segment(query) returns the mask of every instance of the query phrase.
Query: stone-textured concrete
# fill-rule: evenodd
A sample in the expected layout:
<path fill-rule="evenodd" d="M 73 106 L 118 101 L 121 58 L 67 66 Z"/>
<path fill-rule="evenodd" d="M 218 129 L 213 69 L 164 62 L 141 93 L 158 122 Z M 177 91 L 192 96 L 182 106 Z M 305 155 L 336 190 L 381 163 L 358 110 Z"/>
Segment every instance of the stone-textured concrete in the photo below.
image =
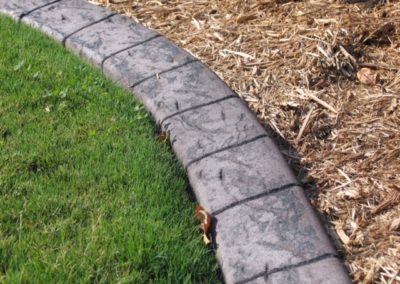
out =
<path fill-rule="evenodd" d="M 0 1 L 0 12 L 1 12 L 10 16 L 14 18 L 15 19 L 19 19 L 20 17 L 33 10 L 44 5 L 46 5 L 55 1 L 56 0 L 4 0 Z"/>
<path fill-rule="evenodd" d="M 69 36 L 73 33 L 104 18 L 113 14 L 100 6 L 92 5 L 85 1 L 79 0 L 64 0 L 35 11 L 24 17 L 22 21 L 38 29 L 52 37 L 58 41 L 63 42 L 65 38 Z"/>
<path fill-rule="evenodd" d="M 185 51 L 172 44 L 170 41 L 163 37 L 159 37 L 154 39 L 120 53 L 106 60 L 103 65 L 103 71 L 115 80 L 126 87 L 130 87 L 138 83 L 147 78 L 162 72 L 194 60 L 196 59 Z"/>
<path fill-rule="evenodd" d="M 189 54 L 153 32 L 120 16 L 116 16 L 102 7 L 91 5 L 82 0 L 63 0 L 46 6 L 52 0 L 0 0 L 0 11 L 25 22 L 41 30 L 98 66 L 102 66 L 105 73 L 133 91 L 169 135 L 173 149 L 187 169 L 191 184 L 201 204 L 215 216 L 213 233 L 219 261 L 227 283 L 351 283 L 341 263 L 334 257 L 335 251 L 302 190 L 272 140 L 247 107 L 215 74 Z"/>
<path fill-rule="evenodd" d="M 327 253 L 335 253 L 322 227 L 316 218 L 305 197 L 302 189 L 298 187 L 292 187 L 234 207 L 215 216 L 216 220 L 216 235 L 217 255 L 219 259 L 227 282 L 232 283 L 239 282 L 251 278 L 255 275 L 271 270 L 305 261 Z M 302 278 L 297 282 L 287 282 L 290 283 L 303 283 Z"/>
<path fill-rule="evenodd" d="M 141 25 L 133 22 L 128 18 L 120 15 L 116 15 L 101 22 L 91 26 L 76 33 L 67 39 L 66 43 L 66 47 L 83 56 L 91 63 L 98 67 L 101 67 L 103 61 L 110 56 L 134 45 L 137 45 L 158 35 L 156 32 L 152 31 Z"/>
<path fill-rule="evenodd" d="M 336 258 L 328 258 L 319 261 L 315 263 L 309 264 L 296 268 L 286 270 L 271 274 L 267 278 L 261 277 L 255 281 L 252 281 L 252 283 L 260 283 L 274 284 L 291 283 L 314 284 L 320 283 L 329 284 L 350 284 L 351 282 L 347 274 L 341 269 L 341 265 L 340 261 Z"/>
<path fill-rule="evenodd" d="M 286 162 L 280 154 L 273 141 L 268 136 L 255 141 L 212 155 L 192 164 L 188 169 L 188 176 L 193 189 L 199 202 L 206 210 L 212 214 L 219 211 L 224 210 L 231 205 L 244 200 L 254 198 L 286 186 L 298 183 L 291 171 L 286 168 Z"/>
<path fill-rule="evenodd" d="M 200 62 L 194 62 L 163 74 L 151 78 L 141 83 L 133 89 L 134 94 L 144 103 L 146 107 L 153 115 L 156 121 L 160 122 L 167 117 L 181 111 L 184 111 L 190 108 L 205 104 L 231 96 L 237 95 L 219 79 L 219 77 L 203 64 Z"/>
<path fill-rule="evenodd" d="M 163 130 L 168 133 L 173 148 L 184 165 L 187 166 L 195 160 L 211 153 L 229 146 L 236 145 L 245 141 L 261 135 L 266 135 L 265 131 L 262 126 L 258 123 L 254 115 L 245 107 L 240 99 L 236 98 L 232 98 L 217 103 L 188 111 L 165 120 L 162 126 Z"/>

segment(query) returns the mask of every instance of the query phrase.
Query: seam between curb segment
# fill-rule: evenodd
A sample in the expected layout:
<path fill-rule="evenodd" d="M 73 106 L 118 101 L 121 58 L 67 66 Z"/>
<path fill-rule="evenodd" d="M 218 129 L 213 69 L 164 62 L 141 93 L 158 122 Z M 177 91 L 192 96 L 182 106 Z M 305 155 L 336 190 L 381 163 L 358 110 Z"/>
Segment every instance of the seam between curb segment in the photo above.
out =
<path fill-rule="evenodd" d="M 159 75 L 164 74 L 169 72 L 180 68 L 195 62 L 199 62 L 199 59 L 192 59 L 184 63 L 177 66 L 172 67 L 166 70 L 156 73 L 144 78 L 133 84 L 128 88 L 130 88 L 132 89 L 151 78 L 157 75 Z"/>
<path fill-rule="evenodd" d="M 197 109 L 215 104 L 229 99 L 236 98 L 240 98 L 236 95 L 229 95 L 222 98 L 216 100 L 201 104 L 181 110 L 177 112 L 167 116 L 160 121 L 162 122 L 158 123 L 162 126 L 167 120 L 172 118 L 176 116 L 184 113 L 190 111 Z"/>
<path fill-rule="evenodd" d="M 87 28 L 99 23 L 112 17 L 116 15 L 116 13 L 113 13 L 100 19 L 92 23 L 86 25 L 76 30 L 63 38 L 62 43 L 63 46 L 65 47 L 66 40 L 73 35 Z"/>
<path fill-rule="evenodd" d="M 306 266 L 310 264 L 316 263 L 323 260 L 331 258 L 339 258 L 337 254 L 327 253 L 321 255 L 311 259 L 293 264 L 280 267 L 272 269 L 272 270 L 260 273 L 257 274 L 252 277 L 236 282 L 234 283 L 237 284 L 242 284 L 249 283 L 249 282 L 261 277 L 265 277 L 267 279 L 270 275 L 281 272 L 290 270 L 292 269 L 301 267 Z"/>
<path fill-rule="evenodd" d="M 161 34 L 157 34 L 157 35 L 151 37 L 145 40 L 131 45 L 118 51 L 112 53 L 104 57 L 101 63 L 101 68 L 102 72 L 104 70 L 104 66 L 105 62 L 106 61 L 112 57 L 117 55 L 127 50 L 143 44 L 153 40 L 157 38 L 162 36 Z"/>
<path fill-rule="evenodd" d="M 282 186 L 271 189 L 255 195 L 243 199 L 232 203 L 212 212 L 212 216 L 216 216 L 224 212 L 237 206 L 257 199 L 268 196 L 293 187 L 299 187 L 303 186 L 299 183 L 290 183 Z"/>
<path fill-rule="evenodd" d="M 24 17 L 30 14 L 35 11 L 40 9 L 51 5 L 61 1 L 62 0 L 57 0 L 50 2 L 46 4 L 44 4 L 40 6 L 26 12 L 24 12 L 18 17 L 18 21 L 21 21 L 23 17 Z"/>
<path fill-rule="evenodd" d="M 227 150 L 245 145 L 260 139 L 264 138 L 268 138 L 270 137 L 266 134 L 262 134 L 247 140 L 242 141 L 242 142 L 224 147 L 208 153 L 203 155 L 188 162 L 186 166 L 185 167 L 186 172 L 188 168 L 195 163 L 203 159 L 213 155 Z"/>

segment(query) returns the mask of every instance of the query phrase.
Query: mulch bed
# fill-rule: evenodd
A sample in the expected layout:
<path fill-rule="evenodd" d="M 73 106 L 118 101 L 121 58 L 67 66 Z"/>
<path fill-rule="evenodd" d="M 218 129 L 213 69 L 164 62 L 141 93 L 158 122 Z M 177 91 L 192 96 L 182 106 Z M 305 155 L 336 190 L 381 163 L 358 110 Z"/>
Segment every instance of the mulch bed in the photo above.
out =
<path fill-rule="evenodd" d="M 312 203 L 328 219 L 332 229 L 340 240 L 345 262 L 357 283 L 400 283 L 400 54 L 400 0 L 383 1 L 371 0 L 306 0 L 302 1 L 276 0 L 192 0 L 127 1 L 121 4 L 112 4 L 105 0 L 94 0 L 89 2 L 99 2 L 161 33 L 205 62 L 238 93 L 265 124 L 292 147 L 281 151 L 297 171 L 308 192 L 312 193 Z"/>

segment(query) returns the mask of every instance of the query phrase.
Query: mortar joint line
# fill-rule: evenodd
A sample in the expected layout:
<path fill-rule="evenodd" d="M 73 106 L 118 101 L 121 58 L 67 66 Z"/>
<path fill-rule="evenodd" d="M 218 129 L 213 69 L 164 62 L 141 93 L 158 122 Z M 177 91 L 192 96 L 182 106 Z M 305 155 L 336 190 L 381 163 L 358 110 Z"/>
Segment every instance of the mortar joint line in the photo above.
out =
<path fill-rule="evenodd" d="M 19 23 L 22 19 L 23 18 L 28 15 L 34 12 L 35 11 L 40 9 L 54 4 L 63 0 L 56 0 L 51 2 L 50 2 L 37 7 L 26 12 L 24 12 L 18 17 L 18 21 Z"/>
<path fill-rule="evenodd" d="M 162 36 L 161 34 L 157 34 L 145 40 L 131 45 L 127 47 L 112 53 L 104 57 L 101 63 L 101 69 L 103 72 L 105 61 L 106 61 L 112 57 L 117 55 L 125 51 L 138 46 L 144 44 Z"/>
<path fill-rule="evenodd" d="M 266 134 L 261 134 L 250 139 L 242 141 L 242 142 L 227 146 L 208 153 L 203 155 L 188 162 L 186 166 L 185 167 L 186 172 L 190 166 L 206 158 L 221 152 L 248 144 L 263 138 L 268 138 L 270 137 Z"/>
<path fill-rule="evenodd" d="M 63 38 L 62 43 L 63 46 L 65 47 L 66 40 L 75 34 L 87 28 L 97 24 L 112 17 L 116 15 L 116 13 L 111 13 L 111 14 L 104 17 L 91 23 L 84 26 L 76 30 Z"/>
<path fill-rule="evenodd" d="M 216 216 L 224 212 L 237 206 L 260 198 L 269 196 L 293 187 L 301 187 L 303 186 L 299 183 L 295 182 L 296 183 L 290 183 L 283 185 L 282 186 L 273 188 L 258 194 L 248 197 L 232 203 L 212 212 L 212 216 Z"/>
<path fill-rule="evenodd" d="M 267 280 L 270 275 L 281 272 L 288 271 L 292 269 L 293 269 L 305 266 L 327 259 L 332 258 L 338 258 L 340 257 L 336 254 L 332 253 L 325 253 L 314 258 L 304 261 L 293 264 L 288 265 L 272 269 L 272 270 L 259 273 L 249 278 L 236 282 L 234 283 L 237 284 L 245 284 L 255 280 L 256 279 L 263 277 Z"/>
<path fill-rule="evenodd" d="M 177 112 L 167 116 L 160 121 L 162 122 L 159 122 L 160 126 L 161 126 L 168 120 L 174 117 L 190 111 L 195 110 L 200 108 L 209 106 L 223 101 L 236 98 L 237 99 L 241 99 L 235 94 L 231 95 L 229 95 L 219 99 L 205 103 L 201 104 L 181 110 Z"/>

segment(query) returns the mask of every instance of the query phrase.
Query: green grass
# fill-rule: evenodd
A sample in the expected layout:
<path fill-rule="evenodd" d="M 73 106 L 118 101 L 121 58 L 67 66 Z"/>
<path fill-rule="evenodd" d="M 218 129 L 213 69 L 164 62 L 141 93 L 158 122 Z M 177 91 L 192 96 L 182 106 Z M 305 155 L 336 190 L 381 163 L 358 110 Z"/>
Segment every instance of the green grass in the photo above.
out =
<path fill-rule="evenodd" d="M 186 184 L 184 172 L 167 145 L 158 141 L 156 127 L 141 106 L 125 91 L 104 78 L 100 73 L 67 52 L 58 44 L 28 27 L 17 24 L 5 17 L 0 18 L 0 282 L 13 283 L 94 283 L 216 283 L 221 281 L 213 252 L 204 247 L 194 214 L 194 203 L 190 201 L 185 189 Z"/>

